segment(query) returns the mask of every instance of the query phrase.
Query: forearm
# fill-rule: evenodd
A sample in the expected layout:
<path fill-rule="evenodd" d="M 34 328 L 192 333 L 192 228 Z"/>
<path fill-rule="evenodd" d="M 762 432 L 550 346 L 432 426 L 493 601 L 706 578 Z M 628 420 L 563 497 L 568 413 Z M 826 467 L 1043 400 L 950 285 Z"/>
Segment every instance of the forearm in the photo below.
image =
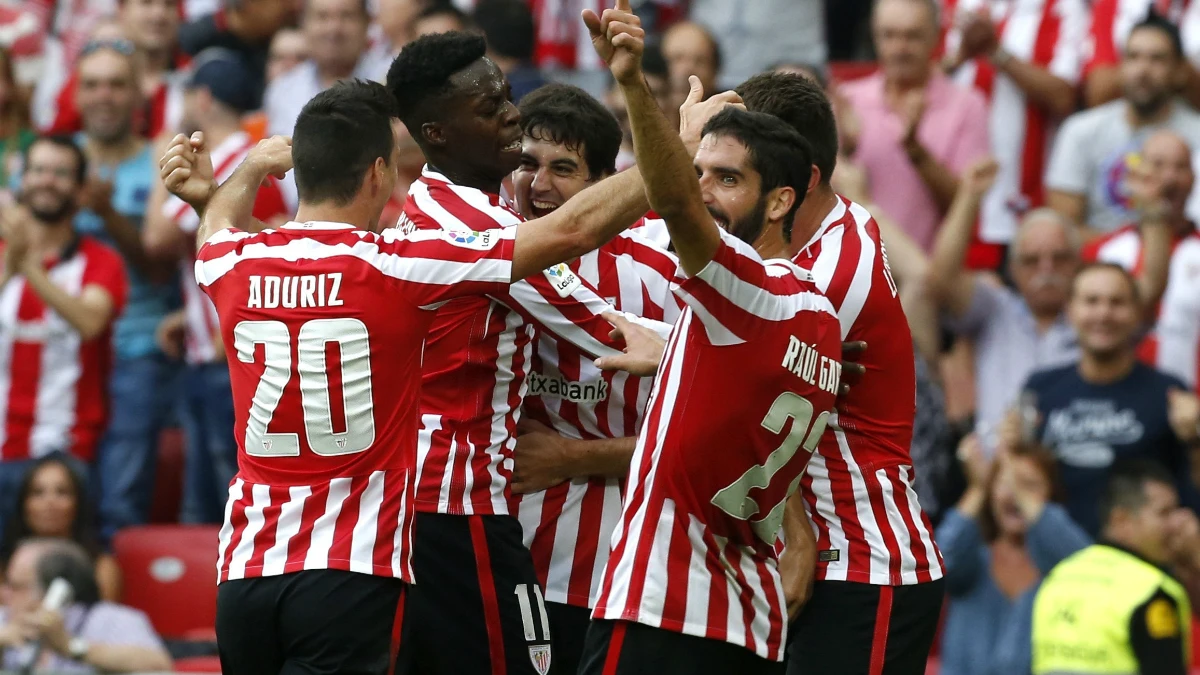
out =
<path fill-rule="evenodd" d="M 89 306 L 84 300 L 68 293 L 53 282 L 40 264 L 31 262 L 24 264 L 21 270 L 26 282 L 44 303 L 52 309 L 86 340 L 92 339 L 102 333 L 109 320 L 108 313 Z"/>
<path fill-rule="evenodd" d="M 1031 101 L 1056 117 L 1066 117 L 1075 110 L 1075 90 L 1071 84 L 1041 68 L 1009 55 L 998 59 L 994 59 L 993 64 L 996 69 L 1010 77 Z"/>
<path fill-rule="evenodd" d="M 933 195 L 940 211 L 946 211 L 953 202 L 958 189 L 958 178 L 926 149 L 917 142 L 914 147 L 909 153 L 909 158 L 924 183 Z"/>
<path fill-rule="evenodd" d="M 166 652 L 160 649 L 137 646 L 101 644 L 92 644 L 87 650 L 83 662 L 101 672 L 124 673 L 149 672 L 160 672 L 172 670 L 172 662 Z"/>
<path fill-rule="evenodd" d="M 1118 66 L 1112 66 L 1104 66 L 1093 69 L 1086 79 L 1084 87 L 1084 102 L 1086 107 L 1090 108 L 1095 107 L 1121 97 L 1121 83 Z"/>
<path fill-rule="evenodd" d="M 105 230 L 129 265 L 146 279 L 158 282 L 166 281 L 170 275 L 170 266 L 163 264 L 161 260 L 152 260 L 143 244 L 142 235 L 127 218 L 115 211 L 111 210 L 101 216 Z"/>
<path fill-rule="evenodd" d="M 978 197 L 970 194 L 959 194 L 954 200 L 938 233 L 930 261 L 930 278 L 935 296 L 941 298 L 946 297 L 950 290 L 963 283 L 963 278 L 967 273 L 964 267 L 966 254 L 970 243 L 980 205 Z"/>
<path fill-rule="evenodd" d="M 1171 237 L 1169 226 L 1159 223 L 1143 223 L 1141 227 L 1143 253 L 1141 270 L 1136 278 L 1146 318 L 1152 321 L 1155 317 L 1158 303 L 1166 287 L 1170 263 Z"/>
<path fill-rule="evenodd" d="M 197 248 L 219 231 L 233 227 L 246 228 L 250 223 L 258 188 L 267 175 L 267 171 L 251 161 L 244 161 L 227 181 L 216 189 L 206 205 L 201 205 L 201 224 L 197 231 Z"/>
<path fill-rule="evenodd" d="M 636 437 L 624 437 L 622 438 L 566 441 L 568 445 L 569 460 L 567 472 L 570 478 L 589 477 L 618 478 L 626 476 L 636 447 Z"/>
<path fill-rule="evenodd" d="M 786 500 L 783 527 L 785 550 L 796 550 L 803 554 L 810 555 L 815 558 L 816 542 L 814 533 L 804 505 L 804 499 L 802 490 L 798 490 Z"/>

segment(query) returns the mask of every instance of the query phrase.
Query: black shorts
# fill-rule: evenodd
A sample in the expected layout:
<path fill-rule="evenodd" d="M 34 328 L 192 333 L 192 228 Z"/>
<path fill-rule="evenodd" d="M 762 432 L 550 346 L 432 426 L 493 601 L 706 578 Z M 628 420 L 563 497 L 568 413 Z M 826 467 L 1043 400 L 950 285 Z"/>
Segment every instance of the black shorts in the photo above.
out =
<path fill-rule="evenodd" d="M 782 663 L 764 659 L 748 649 L 731 643 L 688 635 L 627 621 L 595 620 L 590 624 L 578 675 L 782 675 L 784 667 Z"/>
<path fill-rule="evenodd" d="M 837 673 L 841 675 L 923 675 L 937 628 L 945 592 L 943 579 L 921 584 L 895 587 L 836 581 L 819 581 L 814 584 L 812 596 L 789 631 L 788 675 L 811 675 L 815 673 Z"/>
<path fill-rule="evenodd" d="M 591 618 L 592 609 L 552 602 L 546 602 L 546 608 L 550 623 L 553 628 L 552 640 L 553 656 L 553 673 L 565 675 L 574 675 L 578 671 Z"/>
<path fill-rule="evenodd" d="M 515 517 L 498 515 L 474 516 L 419 513 L 415 515 L 413 539 L 413 566 L 415 578 L 408 600 L 407 619 L 411 626 L 412 670 L 413 675 L 548 675 L 552 663 L 549 621 L 529 550 L 523 545 L 521 525 Z"/>
<path fill-rule="evenodd" d="M 385 675 L 392 673 L 403 637 L 406 584 L 398 579 L 337 570 L 307 570 L 284 575 L 227 581 L 218 587 L 216 631 L 223 675 L 310 674 Z"/>

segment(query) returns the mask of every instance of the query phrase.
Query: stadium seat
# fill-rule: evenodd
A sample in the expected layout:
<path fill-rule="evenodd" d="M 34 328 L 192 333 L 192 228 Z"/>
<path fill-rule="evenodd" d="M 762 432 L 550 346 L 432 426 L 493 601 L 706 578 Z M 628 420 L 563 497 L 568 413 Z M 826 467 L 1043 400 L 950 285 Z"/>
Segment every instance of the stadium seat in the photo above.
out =
<path fill-rule="evenodd" d="M 145 612 L 160 635 L 167 640 L 212 640 L 216 609 L 216 564 L 219 528 L 215 526 L 150 525 L 125 529 L 118 533 L 113 542 L 114 552 L 124 575 L 123 602 Z"/>
<path fill-rule="evenodd" d="M 215 656 L 206 656 L 204 657 L 191 657 L 174 661 L 174 672 L 179 673 L 221 674 L 220 659 Z"/>
<path fill-rule="evenodd" d="M 155 482 L 149 522 L 157 524 L 178 523 L 181 504 L 184 463 L 184 443 L 182 431 L 176 427 L 162 430 L 157 451 L 157 460 L 155 474 Z"/>

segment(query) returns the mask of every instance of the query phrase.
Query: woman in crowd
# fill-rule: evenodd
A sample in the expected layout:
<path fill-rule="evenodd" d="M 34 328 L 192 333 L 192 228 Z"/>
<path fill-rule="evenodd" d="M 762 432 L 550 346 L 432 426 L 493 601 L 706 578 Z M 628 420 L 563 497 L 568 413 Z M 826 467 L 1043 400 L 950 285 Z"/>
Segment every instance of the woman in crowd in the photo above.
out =
<path fill-rule="evenodd" d="M 1091 543 L 1088 537 L 1057 502 L 1062 498 L 1054 458 L 1046 449 L 1014 440 L 1020 436 L 1011 430 L 1019 425 L 1010 418 L 994 463 L 986 458 L 975 434 L 965 437 L 958 453 L 963 462 L 969 486 L 956 506 L 948 510 L 934 535 L 944 557 L 949 601 L 942 640 L 942 675 L 992 675 L 1003 659 L 994 650 L 1000 636 L 1016 627 L 1013 622 L 1029 622 L 1030 618 L 1018 608 L 1019 602 L 1058 562 Z"/>
<path fill-rule="evenodd" d="M 66 457 L 53 453 L 32 464 L 19 489 L 12 519 L 3 529 L 3 541 L 0 545 L 0 570 L 20 542 L 28 537 L 47 537 L 69 539 L 83 547 L 93 559 L 101 598 L 110 601 L 118 601 L 121 588 L 121 572 L 114 558 L 103 552 L 99 543 L 96 526 L 86 495 L 83 479 L 70 465 Z"/>
<path fill-rule="evenodd" d="M 0 46 L 0 206 L 6 205 L 11 198 L 10 183 L 14 174 L 18 172 L 23 154 L 37 137 L 30 124 L 28 104 L 25 97 L 16 84 L 11 54 Z"/>

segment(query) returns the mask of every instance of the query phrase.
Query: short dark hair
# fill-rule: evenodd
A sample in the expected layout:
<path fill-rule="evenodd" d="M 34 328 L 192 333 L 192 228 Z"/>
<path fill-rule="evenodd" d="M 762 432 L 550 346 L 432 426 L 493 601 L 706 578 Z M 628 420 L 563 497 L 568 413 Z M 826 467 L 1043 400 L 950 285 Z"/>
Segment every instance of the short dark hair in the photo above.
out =
<path fill-rule="evenodd" d="M 1118 509 L 1133 511 L 1141 508 L 1147 501 L 1145 488 L 1148 483 L 1159 483 L 1175 488 L 1177 481 L 1162 465 L 1152 460 L 1142 459 L 1121 460 L 1113 465 L 1099 506 L 1102 526 L 1108 524 L 1114 511 Z"/>
<path fill-rule="evenodd" d="M 1121 265 L 1112 262 L 1102 261 L 1094 261 L 1083 264 L 1077 271 L 1071 282 L 1070 291 L 1070 297 L 1074 298 L 1078 281 L 1085 273 L 1098 270 L 1103 270 L 1115 273 L 1122 277 L 1129 289 L 1135 304 L 1140 306 L 1142 301 L 1140 290 L 1137 281 L 1131 272 Z"/>
<path fill-rule="evenodd" d="M 397 100 L 399 115 L 414 138 L 421 142 L 420 125 L 427 121 L 424 110 L 426 103 L 451 92 L 450 77 L 485 56 L 487 43 L 482 35 L 462 31 L 426 35 L 407 44 L 390 66 L 387 76 L 387 88 Z"/>
<path fill-rule="evenodd" d="M 391 120 L 397 116 L 395 100 L 382 84 L 355 79 L 339 82 L 310 100 L 303 108 L 295 124 L 292 146 L 295 179 L 300 200 L 310 203 L 333 202 L 338 205 L 348 204 L 359 192 L 364 176 L 379 157 L 390 164 L 395 143 Z"/>
<path fill-rule="evenodd" d="M 76 183 L 83 184 L 86 180 L 88 173 L 88 161 L 86 155 L 71 136 L 58 134 L 38 136 L 26 149 L 23 158 L 25 167 L 29 165 L 29 159 L 34 147 L 39 144 L 48 144 L 70 151 L 75 157 L 77 166 L 76 171 Z"/>
<path fill-rule="evenodd" d="M 727 108 L 708 121 L 702 131 L 702 137 L 711 134 L 733 138 L 747 147 L 751 165 L 760 175 L 762 193 L 781 187 L 791 187 L 796 193 L 795 202 L 784 220 L 783 233 L 786 241 L 790 241 L 794 216 L 805 197 L 812 170 L 812 150 L 809 142 L 794 129 L 778 118 L 764 113 L 743 111 L 735 108 Z"/>
<path fill-rule="evenodd" d="M 618 121 L 607 108 L 581 88 L 566 84 L 549 84 L 535 90 L 524 97 L 519 106 L 523 131 L 527 136 L 565 146 L 578 152 L 582 144 L 582 151 L 591 179 L 616 172 L 616 159 L 620 149 L 622 134 Z"/>
<path fill-rule="evenodd" d="M 69 584 L 72 590 L 72 604 L 80 604 L 89 607 L 98 603 L 101 599 L 93 561 L 81 546 L 66 540 L 51 542 L 36 564 L 36 574 L 39 587 L 45 591 L 55 579 L 62 578 Z"/>
<path fill-rule="evenodd" d="M 828 185 L 836 164 L 838 149 L 838 134 L 836 122 L 829 99 L 819 84 L 810 79 L 796 74 L 770 72 L 755 75 L 737 87 L 735 91 L 742 99 L 748 110 L 769 114 L 782 120 L 803 136 L 811 145 L 813 162 L 821 172 L 821 183 Z"/>
<path fill-rule="evenodd" d="M 536 38 L 534 17 L 527 3 L 523 0 L 481 0 L 475 8 L 472 17 L 475 26 L 482 31 L 489 47 L 493 52 L 501 56 L 528 61 L 533 57 Z"/>
<path fill-rule="evenodd" d="M 1129 33 L 1130 38 L 1138 30 L 1154 30 L 1166 35 L 1171 45 L 1173 54 L 1177 60 L 1183 60 L 1185 56 L 1180 30 L 1173 22 L 1151 9 L 1146 17 L 1133 26 Z"/>

